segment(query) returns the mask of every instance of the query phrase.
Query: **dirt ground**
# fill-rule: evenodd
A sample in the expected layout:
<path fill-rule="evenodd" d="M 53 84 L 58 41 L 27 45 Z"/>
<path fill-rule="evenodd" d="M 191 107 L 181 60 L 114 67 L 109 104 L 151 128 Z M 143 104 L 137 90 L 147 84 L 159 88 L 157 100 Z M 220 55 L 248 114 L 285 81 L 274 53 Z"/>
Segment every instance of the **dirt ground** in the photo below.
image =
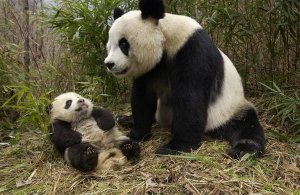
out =
<path fill-rule="evenodd" d="M 256 159 L 246 156 L 241 160 L 233 160 L 226 156 L 226 151 L 229 147 L 228 143 L 217 140 L 205 140 L 200 148 L 192 153 L 179 156 L 171 156 L 159 157 L 154 155 L 155 150 L 162 143 L 167 141 L 169 133 L 166 129 L 154 128 L 152 140 L 141 143 L 142 151 L 141 158 L 137 164 L 128 164 L 120 170 L 87 174 L 81 173 L 67 165 L 59 154 L 53 148 L 46 134 L 35 132 L 28 132 L 20 135 L 22 139 L 17 143 L 7 147 L 1 147 L 0 170 L 0 193 L 5 194 L 281 194 L 300 194 L 300 145 L 282 142 L 268 136 L 268 128 L 266 128 L 267 140 L 266 154 L 262 158 Z"/>

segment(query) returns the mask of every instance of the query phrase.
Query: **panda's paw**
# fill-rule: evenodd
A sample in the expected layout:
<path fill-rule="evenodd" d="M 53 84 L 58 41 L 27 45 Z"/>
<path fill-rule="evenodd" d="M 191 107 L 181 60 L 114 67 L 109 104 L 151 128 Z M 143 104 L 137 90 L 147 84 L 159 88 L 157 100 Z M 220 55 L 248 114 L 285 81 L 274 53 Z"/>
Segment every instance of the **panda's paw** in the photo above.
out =
<path fill-rule="evenodd" d="M 68 148 L 67 157 L 68 160 L 73 167 L 83 172 L 89 172 L 94 170 L 98 163 L 98 152 L 96 148 L 92 145 L 88 143 L 84 142 L 83 143 L 77 144 L 72 146 Z"/>
<path fill-rule="evenodd" d="M 179 155 L 181 152 L 180 151 L 171 149 L 168 145 L 164 145 L 160 147 L 156 150 L 155 154 L 159 156 L 164 155 Z"/>
<path fill-rule="evenodd" d="M 132 115 L 130 116 L 123 115 L 119 115 L 116 117 L 116 121 L 122 126 L 126 128 L 132 128 L 134 124 L 134 121 Z"/>
<path fill-rule="evenodd" d="M 81 159 L 81 163 L 85 170 L 89 171 L 93 170 L 96 166 L 98 162 L 98 152 L 96 148 L 90 144 L 86 143 L 85 148 L 83 151 Z"/>
<path fill-rule="evenodd" d="M 176 155 L 184 153 L 189 153 L 193 150 L 195 150 L 200 147 L 201 143 L 192 143 L 180 142 L 173 139 L 167 144 L 161 146 L 156 150 L 156 154 L 159 155 Z"/>
<path fill-rule="evenodd" d="M 98 156 L 98 152 L 97 151 L 94 147 L 90 145 L 89 147 L 88 145 L 83 153 L 83 159 L 87 159 L 85 160 L 87 161 L 94 158 Z"/>
<path fill-rule="evenodd" d="M 132 129 L 128 135 L 128 137 L 129 137 L 133 140 L 137 142 L 146 141 L 147 141 L 151 138 L 151 134 L 150 132 L 146 132 Z"/>
<path fill-rule="evenodd" d="M 140 155 L 140 147 L 138 143 L 132 140 L 128 140 L 124 141 L 124 142 L 120 144 L 120 148 L 124 156 L 126 156 L 126 158 L 130 161 L 136 162 L 139 159 Z"/>
<path fill-rule="evenodd" d="M 242 139 L 244 140 L 240 140 L 226 153 L 232 158 L 237 159 L 241 159 L 244 155 L 248 153 L 256 157 L 258 157 L 262 155 L 263 153 L 263 147 L 258 143 L 253 140 L 249 139 Z"/>

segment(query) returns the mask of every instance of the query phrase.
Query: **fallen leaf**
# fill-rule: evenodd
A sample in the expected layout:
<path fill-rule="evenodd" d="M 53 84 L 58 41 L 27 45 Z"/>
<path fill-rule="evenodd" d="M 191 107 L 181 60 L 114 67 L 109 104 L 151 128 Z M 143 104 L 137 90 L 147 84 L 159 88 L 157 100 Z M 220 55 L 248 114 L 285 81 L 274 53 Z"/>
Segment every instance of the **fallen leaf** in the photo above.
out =
<path fill-rule="evenodd" d="M 26 181 L 24 181 L 20 180 L 16 181 L 16 186 L 17 188 L 32 184 L 33 183 L 32 179 L 35 174 L 37 170 L 36 168 L 31 174 Z"/>
<path fill-rule="evenodd" d="M 294 164 L 287 164 L 283 166 L 287 171 L 293 172 L 300 173 L 300 169 Z"/>

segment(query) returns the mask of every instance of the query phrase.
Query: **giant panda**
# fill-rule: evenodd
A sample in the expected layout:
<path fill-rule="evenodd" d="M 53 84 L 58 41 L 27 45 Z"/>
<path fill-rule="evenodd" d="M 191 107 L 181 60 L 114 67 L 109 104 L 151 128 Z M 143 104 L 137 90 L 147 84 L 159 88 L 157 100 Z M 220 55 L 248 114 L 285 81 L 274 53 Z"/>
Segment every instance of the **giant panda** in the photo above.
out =
<path fill-rule="evenodd" d="M 245 99 L 241 79 L 235 67 L 228 57 L 219 49 L 215 46 L 210 37 L 196 21 L 187 16 L 164 13 L 164 5 L 162 0 L 139 0 L 139 9 L 125 13 L 116 7 L 114 15 L 115 19 L 109 31 L 109 38 L 107 44 L 107 55 L 105 62 L 108 71 L 117 77 L 129 77 L 133 78 L 131 98 L 131 103 L 134 125 L 128 136 L 137 141 L 150 139 L 151 133 L 151 128 L 154 117 L 159 124 L 171 128 L 171 137 L 169 142 L 160 146 L 155 153 L 161 155 L 176 154 L 197 149 L 200 145 L 204 135 L 210 135 L 215 138 L 220 138 L 229 141 L 231 147 L 228 151 L 228 155 L 233 158 L 241 158 L 245 153 L 250 153 L 254 156 L 259 156 L 264 153 L 265 143 L 264 131 L 259 122 L 257 113 L 253 105 Z"/>
<path fill-rule="evenodd" d="M 139 158 L 140 149 L 139 145 L 126 136 L 121 133 L 115 125 L 114 116 L 109 112 L 103 109 L 94 107 L 91 101 L 73 92 L 68 92 L 57 96 L 48 108 L 51 120 L 49 127 L 51 138 L 54 145 L 63 156 L 66 161 L 75 168 L 83 172 L 112 169 L 119 168 L 127 162 L 127 160 L 133 160 Z"/>

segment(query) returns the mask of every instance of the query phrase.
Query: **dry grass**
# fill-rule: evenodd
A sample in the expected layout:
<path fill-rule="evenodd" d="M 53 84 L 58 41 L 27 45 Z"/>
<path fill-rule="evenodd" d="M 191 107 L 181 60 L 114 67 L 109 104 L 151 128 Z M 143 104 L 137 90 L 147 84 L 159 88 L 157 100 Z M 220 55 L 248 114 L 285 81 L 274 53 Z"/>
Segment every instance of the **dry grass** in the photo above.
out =
<path fill-rule="evenodd" d="M 27 194 L 31 193 L 44 194 L 247 194 L 251 193 L 272 194 L 300 194 L 300 146 L 290 144 L 277 141 L 269 137 L 265 157 L 255 160 L 250 157 L 239 161 L 231 159 L 224 154 L 229 145 L 225 142 L 209 140 L 205 141 L 199 150 L 187 155 L 171 157 L 158 157 L 154 155 L 155 149 L 167 139 L 169 132 L 164 129 L 154 129 L 152 140 L 142 144 L 142 156 L 139 162 L 133 165 L 128 165 L 119 171 L 89 174 L 83 174 L 68 166 L 54 150 L 45 135 L 31 132 L 22 134 L 22 139 L 20 143 L 1 149 L 0 172 L 0 192 L 4 194 Z"/>

